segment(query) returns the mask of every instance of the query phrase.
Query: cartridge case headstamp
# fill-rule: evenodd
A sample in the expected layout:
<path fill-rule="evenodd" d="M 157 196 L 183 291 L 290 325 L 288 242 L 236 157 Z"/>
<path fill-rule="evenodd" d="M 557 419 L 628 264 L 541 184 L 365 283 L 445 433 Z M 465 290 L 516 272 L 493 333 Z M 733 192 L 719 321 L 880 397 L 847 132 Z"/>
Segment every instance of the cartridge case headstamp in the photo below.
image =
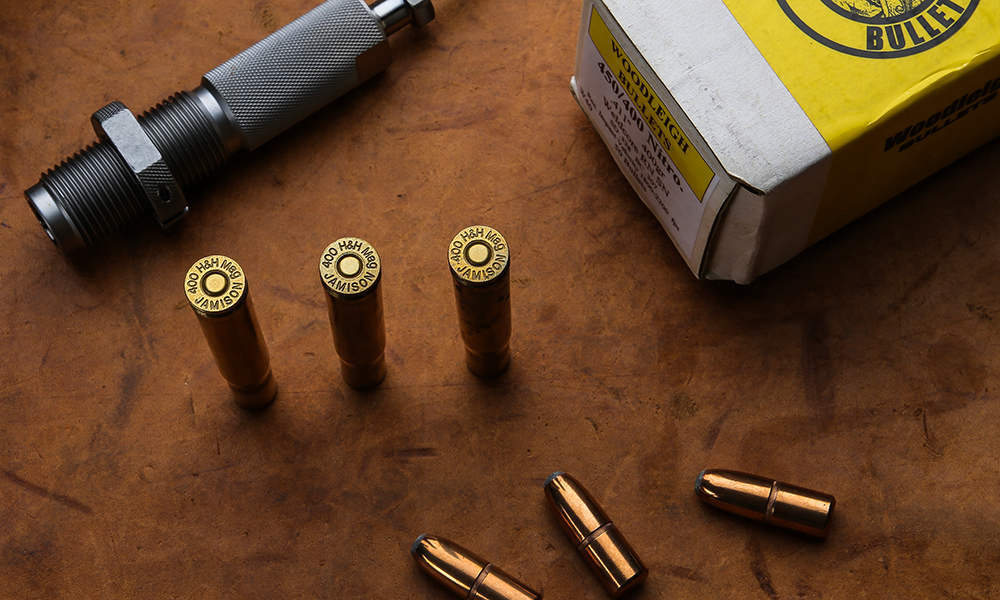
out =
<path fill-rule="evenodd" d="M 411 548 L 411 553 L 418 566 L 434 579 L 459 596 L 471 600 L 542 600 L 543 594 L 535 591 L 517 580 L 503 570 L 484 560 L 465 548 L 448 540 L 428 535 L 420 535 Z"/>
<path fill-rule="evenodd" d="M 377 386 L 386 376 L 384 313 L 381 288 L 381 260 L 374 247 L 363 239 L 345 236 L 333 242 L 324 250 L 319 263 L 320 277 L 325 293 L 335 348 L 340 359 L 342 374 L 348 385 L 361 390 Z"/>
<path fill-rule="evenodd" d="M 510 360 L 511 311 L 510 304 L 510 254 L 508 244 L 502 235 L 493 228 L 485 226 L 473 226 L 462 230 L 455 236 L 450 244 L 448 258 L 453 280 L 461 333 L 464 344 L 467 365 L 474 374 L 481 377 L 498 376 L 508 368 Z"/>
<path fill-rule="evenodd" d="M 270 368 L 268 350 L 257 320 L 244 271 L 234 259 L 221 255 L 210 255 L 194 263 L 185 276 L 185 294 L 194 312 L 219 369 L 232 390 L 237 404 L 246 409 L 258 409 L 269 405 L 275 398 L 277 385 Z"/>
<path fill-rule="evenodd" d="M 631 546 L 600 506 L 580 483 L 574 477 L 562 472 L 556 472 L 545 482 L 546 497 L 562 528 L 574 543 L 590 567 L 598 576 L 604 586 L 613 597 L 617 597 L 635 588 L 647 578 L 648 570 Z"/>
<path fill-rule="evenodd" d="M 820 492 L 737 471 L 710 469 L 699 474 L 695 488 L 698 497 L 708 504 L 751 519 L 818 537 L 825 538 L 828 534 L 836 503 L 834 496 Z"/>

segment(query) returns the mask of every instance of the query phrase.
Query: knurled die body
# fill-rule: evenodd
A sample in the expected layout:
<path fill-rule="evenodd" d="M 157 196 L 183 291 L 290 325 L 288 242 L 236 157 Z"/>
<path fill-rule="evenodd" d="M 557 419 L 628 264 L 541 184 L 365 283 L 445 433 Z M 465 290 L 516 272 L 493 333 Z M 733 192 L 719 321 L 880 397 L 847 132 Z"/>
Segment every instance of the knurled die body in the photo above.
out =
<path fill-rule="evenodd" d="M 247 150 L 254 149 L 387 67 L 392 59 L 386 36 L 378 19 L 362 0 L 328 0 L 204 75 L 201 84 L 213 92 L 238 128 Z"/>

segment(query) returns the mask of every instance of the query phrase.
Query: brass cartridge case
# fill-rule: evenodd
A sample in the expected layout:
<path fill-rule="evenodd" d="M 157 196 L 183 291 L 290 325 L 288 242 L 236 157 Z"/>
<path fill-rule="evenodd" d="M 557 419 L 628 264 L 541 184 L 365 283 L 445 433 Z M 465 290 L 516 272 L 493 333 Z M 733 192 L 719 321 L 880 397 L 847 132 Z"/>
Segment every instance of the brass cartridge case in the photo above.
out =
<path fill-rule="evenodd" d="M 708 504 L 751 519 L 822 538 L 827 536 L 833 515 L 836 501 L 832 495 L 737 471 L 710 469 L 700 473 L 696 482 L 695 490 L 700 499 Z"/>
<path fill-rule="evenodd" d="M 434 579 L 459 596 L 471 600 L 541 600 L 543 596 L 518 581 L 502 570 L 455 543 L 442 538 L 422 534 L 411 547 L 411 553 L 420 568 Z"/>
<path fill-rule="evenodd" d="M 648 570 L 622 534 L 583 486 L 574 477 L 562 472 L 556 472 L 549 477 L 544 486 L 548 502 L 564 530 L 574 543 L 590 567 L 598 576 L 604 586 L 613 597 L 617 597 L 640 585 L 647 578 Z"/>
<path fill-rule="evenodd" d="M 465 347 L 466 363 L 471 372 L 480 377 L 496 377 L 509 368 L 511 326 L 509 248 L 503 236 L 494 229 L 484 226 L 473 226 L 462 230 L 452 239 L 448 256 L 453 281 L 461 334 Z"/>
<path fill-rule="evenodd" d="M 386 377 L 386 365 L 384 353 L 386 340 L 381 283 L 381 261 L 375 247 L 360 238 L 344 237 L 333 242 L 324 250 L 319 263 L 320 278 L 324 289 L 335 349 L 340 359 L 342 376 L 348 385 L 357 389 L 367 389 L 377 386 Z"/>
<path fill-rule="evenodd" d="M 276 397 L 277 385 L 270 368 L 268 350 L 255 313 L 244 271 L 235 260 L 222 255 L 211 255 L 197 261 L 186 273 L 184 285 L 186 296 L 193 310 L 220 371 L 232 390 L 237 404 L 246 409 L 259 409 L 268 406 Z"/>

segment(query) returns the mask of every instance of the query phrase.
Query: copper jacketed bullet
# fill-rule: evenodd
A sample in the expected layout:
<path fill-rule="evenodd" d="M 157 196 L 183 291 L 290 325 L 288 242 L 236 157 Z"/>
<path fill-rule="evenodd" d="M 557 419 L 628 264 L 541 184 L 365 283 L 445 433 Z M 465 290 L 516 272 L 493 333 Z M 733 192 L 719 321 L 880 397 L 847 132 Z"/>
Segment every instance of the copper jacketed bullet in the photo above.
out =
<path fill-rule="evenodd" d="M 233 259 L 220 255 L 212 255 L 197 261 L 186 274 L 184 286 L 187 298 L 195 314 L 220 371 L 232 390 L 237 404 L 246 409 L 258 409 L 268 406 L 276 397 L 277 385 L 270 369 L 268 350 L 254 311 L 247 280 L 241 267 Z"/>
<path fill-rule="evenodd" d="M 454 287 L 461 333 L 465 348 L 466 363 L 471 372 L 480 377 L 495 377 L 507 370 L 510 362 L 510 346 L 511 326 L 509 248 L 503 236 L 494 229 L 484 226 L 473 226 L 462 230 L 452 239 L 448 256 Z"/>
<path fill-rule="evenodd" d="M 598 576 L 604 586 L 613 597 L 618 597 L 639 585 L 647 578 L 648 570 L 622 534 L 581 484 L 574 478 L 563 472 L 556 472 L 549 477 L 544 486 L 548 502 L 564 530 L 574 543 L 590 567 Z"/>
<path fill-rule="evenodd" d="M 741 472 L 715 469 L 708 469 L 699 474 L 695 488 L 697 494 L 702 501 L 732 513 L 762 522 L 823 538 L 827 537 L 836 502 L 832 495 Z"/>
<path fill-rule="evenodd" d="M 502 570 L 455 543 L 444 539 L 428 535 L 422 535 L 416 540 L 411 549 L 411 553 L 419 567 L 440 583 L 460 597 L 470 600 L 541 600 L 542 594 L 524 585 Z"/>
<path fill-rule="evenodd" d="M 319 266 L 321 280 L 325 293 L 335 349 L 340 359 L 342 375 L 347 384 L 358 389 L 367 389 L 377 386 L 386 376 L 386 365 L 384 353 L 386 340 L 381 284 L 381 260 L 372 244 L 358 238 L 343 237 L 330 244 L 322 254 Z"/>

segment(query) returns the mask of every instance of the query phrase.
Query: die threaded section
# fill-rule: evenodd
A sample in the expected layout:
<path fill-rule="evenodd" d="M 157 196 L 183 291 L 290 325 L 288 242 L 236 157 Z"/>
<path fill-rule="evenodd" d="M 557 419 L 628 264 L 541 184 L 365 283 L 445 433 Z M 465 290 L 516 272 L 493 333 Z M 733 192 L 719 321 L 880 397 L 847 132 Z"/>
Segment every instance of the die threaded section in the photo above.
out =
<path fill-rule="evenodd" d="M 112 233 L 128 226 L 150 210 L 143 192 L 131 170 L 118 153 L 105 141 L 100 141 L 80 151 L 42 175 L 41 182 L 58 202 L 78 231 L 86 245 L 90 246 Z"/>
<path fill-rule="evenodd" d="M 197 100 L 188 92 L 179 92 L 137 117 L 138 122 L 160 152 L 181 188 L 186 192 L 191 187 L 221 169 L 229 156 L 221 139 L 202 110 Z"/>

